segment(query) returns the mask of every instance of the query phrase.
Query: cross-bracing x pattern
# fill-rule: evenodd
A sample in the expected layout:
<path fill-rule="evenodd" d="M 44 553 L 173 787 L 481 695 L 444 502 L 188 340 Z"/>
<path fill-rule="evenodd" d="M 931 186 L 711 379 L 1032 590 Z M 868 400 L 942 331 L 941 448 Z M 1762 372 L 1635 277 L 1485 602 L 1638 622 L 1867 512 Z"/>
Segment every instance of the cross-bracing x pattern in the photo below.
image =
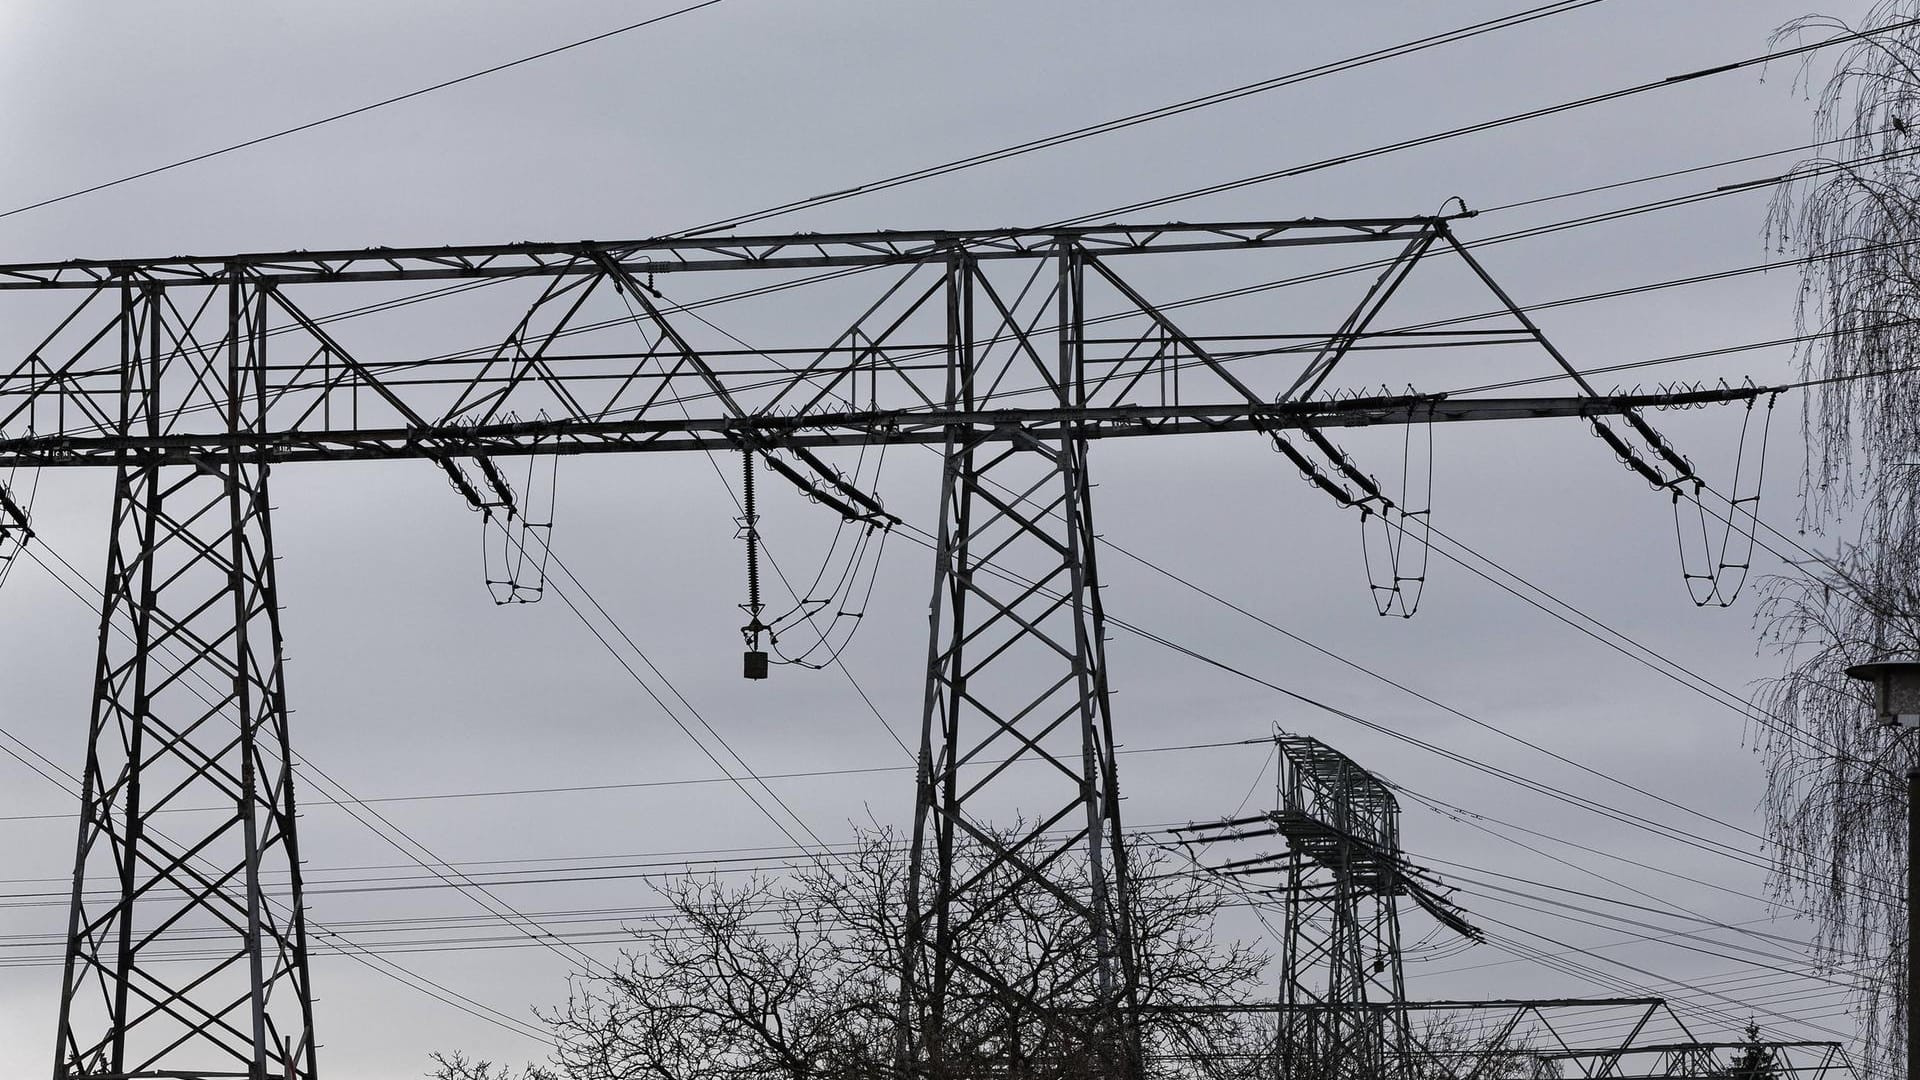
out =
<path fill-rule="evenodd" d="M 1398 914 L 1393 896 L 1362 888 L 1346 873 L 1297 853 L 1285 861 L 1281 1000 L 1293 1008 L 1282 1014 L 1277 1051 L 1283 1077 L 1387 1078 L 1408 1076 L 1411 1031 L 1402 1004 L 1405 998 Z"/>
<path fill-rule="evenodd" d="M 1016 1062 L 1054 1074 L 1131 1075 L 1139 1051 L 1125 1022 L 1137 998 L 1137 982 L 1125 918 L 1127 879 L 1122 847 L 1083 438 L 1064 425 L 987 445 L 958 430 L 945 446 L 921 772 L 914 827 L 902 1002 L 903 1066 L 940 1076 L 968 1074 L 983 1061 Z M 1015 293 L 964 256 L 952 259 L 941 284 L 952 358 L 946 405 L 963 409 L 996 392 L 996 380 L 1020 371 L 1047 388 L 1050 404 L 1069 408 L 1090 396 L 1082 329 L 1084 260 L 1064 243 L 1050 266 L 1038 263 Z M 976 946 L 973 931 L 1037 890 L 1047 896 L 1061 947 L 1012 965 Z M 996 785 L 1015 763 L 1041 763 L 1055 797 L 1010 824 Z M 980 996 L 1011 1007 L 1015 1020 L 986 1026 L 950 1024 L 949 1001 Z M 989 856 L 971 875 L 956 875 L 956 844 Z"/>
<path fill-rule="evenodd" d="M 312 1077 L 314 1055 L 270 525 L 267 519 L 267 468 L 235 450 L 176 467 L 129 459 L 116 470 L 112 531 L 54 1076 L 59 1080 L 160 1076 Z M 113 326 L 128 373 L 117 422 L 125 431 L 163 432 L 184 411 L 203 407 L 230 431 L 253 428 L 260 419 L 259 338 L 264 316 L 250 290 L 235 284 L 175 292 L 126 285 Z M 216 813 L 170 816 L 172 833 L 160 832 L 155 817 L 182 807 L 217 807 Z"/>
<path fill-rule="evenodd" d="M 114 528 L 60 1048 L 63 1076 L 278 1074 L 288 1056 L 304 1079 L 313 1067 L 266 497 L 266 469 L 274 462 L 387 458 L 432 460 L 477 509 L 525 517 L 520 498 L 494 459 L 527 454 L 735 450 L 788 466 L 782 475 L 857 510 L 863 497 L 806 448 L 912 442 L 939 448 L 944 466 L 898 1051 L 908 1069 L 932 1071 L 998 1047 L 1114 1076 L 1140 1069 L 1126 895 L 1087 460 L 1092 439 L 1222 431 L 1261 431 L 1341 501 L 1381 507 L 1364 476 L 1318 427 L 1549 416 L 1621 416 L 1661 456 L 1633 410 L 1645 405 L 1739 399 L 1740 391 L 1597 398 L 1497 398 L 1331 391 L 1334 368 L 1363 349 L 1435 350 L 1528 342 L 1571 369 L 1436 217 L 523 245 L 0 266 L 0 291 L 79 290 L 82 300 L 0 382 L 0 466 L 116 468 Z M 1236 260 L 1312 247 L 1384 252 L 1334 328 L 1276 335 L 1207 319 L 1206 295 L 1154 300 L 1169 284 L 1135 272 L 1161 258 Z M 310 314 L 310 295 L 336 284 L 444 282 L 533 292 L 491 344 L 391 348 L 364 323 Z M 1499 300 L 1495 315 L 1426 330 L 1376 325 L 1417 264 L 1434 252 L 1456 254 Z M 968 937 L 1009 905 L 1046 904 L 1063 927 L 1051 954 L 995 967 Z M 715 303 L 779 299 L 802 284 L 832 300 L 782 313 L 797 329 L 777 345 L 752 346 L 707 319 Z M 175 843 L 146 819 L 195 795 L 236 811 Z M 954 1012 L 967 993 L 1009 1008 L 1021 1033 L 964 1031 Z M 723 270 L 749 286 L 705 301 L 667 295 Z M 986 854 L 959 876 L 957 847 Z M 441 318 L 431 331 L 465 330 L 473 321 Z"/>

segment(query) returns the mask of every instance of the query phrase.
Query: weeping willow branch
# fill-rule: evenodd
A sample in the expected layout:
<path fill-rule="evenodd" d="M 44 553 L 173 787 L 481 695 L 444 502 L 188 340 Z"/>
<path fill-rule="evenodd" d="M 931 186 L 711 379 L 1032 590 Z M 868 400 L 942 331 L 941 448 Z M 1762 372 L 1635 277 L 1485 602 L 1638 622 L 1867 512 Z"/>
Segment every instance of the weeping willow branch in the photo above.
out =
<path fill-rule="evenodd" d="M 1920 214 L 1920 31 L 1908 28 L 1860 40 L 1842 55 L 1816 95 L 1816 122 L 1823 139 L 1835 140 L 1832 158 L 1804 162 L 1781 184 L 1765 223 L 1770 244 L 1805 257 L 1795 315 L 1799 330 L 1815 334 L 1798 356 L 1804 378 L 1827 380 L 1808 389 L 1801 416 L 1807 451 L 1801 486 L 1801 524 L 1814 532 L 1853 534 L 1831 559 L 1767 581 L 1758 620 L 1763 645 L 1782 658 L 1782 674 L 1765 685 L 1757 703 L 1783 721 L 1761 740 L 1770 775 L 1765 806 L 1775 847 L 1777 894 L 1813 912 L 1817 949 L 1828 966 L 1858 970 L 1867 1060 L 1895 1064 L 1904 1054 L 1906 908 L 1898 882 L 1907 863 L 1904 775 L 1917 749 L 1874 724 L 1870 702 L 1844 669 L 1867 660 L 1916 656 L 1920 638 L 1920 393 Z M 1920 0 L 1882 0 L 1860 24 L 1878 27 L 1920 14 Z M 1777 38 L 1823 35 L 1842 23 L 1812 16 L 1784 27 Z"/>

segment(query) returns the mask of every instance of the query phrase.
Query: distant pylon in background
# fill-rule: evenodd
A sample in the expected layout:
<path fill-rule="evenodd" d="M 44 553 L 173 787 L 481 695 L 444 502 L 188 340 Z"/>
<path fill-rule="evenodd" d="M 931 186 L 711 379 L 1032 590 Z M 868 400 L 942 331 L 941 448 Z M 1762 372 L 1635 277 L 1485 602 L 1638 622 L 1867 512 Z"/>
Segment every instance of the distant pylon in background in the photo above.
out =
<path fill-rule="evenodd" d="M 1176 830 L 1186 842 L 1207 844 L 1274 836 L 1285 838 L 1287 850 L 1225 861 L 1211 869 L 1238 878 L 1279 879 L 1264 886 L 1283 899 L 1285 915 L 1274 1056 L 1280 1080 L 1412 1077 L 1418 1057 L 1407 1011 L 1397 898 L 1407 895 L 1445 925 L 1473 939 L 1480 933 L 1426 883 L 1417 880 L 1400 847 L 1398 802 L 1387 784 L 1326 744 L 1309 737 L 1280 734 L 1276 735 L 1278 772 L 1274 810 L 1262 814 Z"/>

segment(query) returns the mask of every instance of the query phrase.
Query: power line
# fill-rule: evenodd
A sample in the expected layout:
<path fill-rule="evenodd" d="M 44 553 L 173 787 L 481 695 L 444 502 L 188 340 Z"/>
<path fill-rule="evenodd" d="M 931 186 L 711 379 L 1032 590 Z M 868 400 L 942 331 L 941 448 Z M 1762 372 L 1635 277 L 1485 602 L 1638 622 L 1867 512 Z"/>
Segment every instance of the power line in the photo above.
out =
<path fill-rule="evenodd" d="M 1483 212 L 1488 213 L 1583 195 L 1595 192 L 1639 184 L 1724 166 L 1825 147 L 1841 140 L 1826 140 L 1794 148 L 1772 151 L 1760 154 L 1746 155 L 1710 164 L 1659 173 L 1624 181 L 1619 181 L 1500 205 Z M 318 321 L 323 324 L 404 306 L 455 293 L 502 283 L 512 278 L 502 278 L 455 284 L 414 296 L 388 301 L 378 302 L 324 316 Z M 786 282 L 742 291 L 733 295 L 717 297 L 697 302 L 697 306 L 704 306 L 729 300 L 745 298 L 807 285 L 869 271 L 868 267 L 856 267 L 812 276 L 795 282 Z M 1760 181 L 1731 185 L 1716 194 L 1732 194 L 1741 189 L 1753 186 Z M 604 324 L 596 324 L 576 330 L 568 330 L 562 336 L 615 324 L 622 320 L 615 320 Z M 454 358 L 473 350 L 463 351 L 432 359 Z M 675 305 L 667 314 L 689 309 L 684 306 Z M 1174 109 L 1185 103 L 1175 103 L 1162 109 Z M 1899 28 L 1890 27 L 1869 33 L 1880 33 Z M 836 197 L 854 197 L 846 193 L 836 193 Z M 1170 199 L 1185 198 L 1185 194 L 1166 197 Z M 1826 43 L 1816 43 L 1806 48 L 1817 48 Z M 938 170 L 944 166 L 933 166 L 924 171 Z M 1709 69 L 1715 73 L 1729 68 Z M 1364 265 L 1353 269 L 1365 269 Z M 1087 215 L 1094 218 L 1100 215 Z"/>
<path fill-rule="evenodd" d="M 92 185 L 2 211 L 0 219 L 11 217 L 212 159 L 383 108 L 592 44 L 718 4 L 723 0 L 704 0 L 631 24 L 341 112 Z"/>
<path fill-rule="evenodd" d="M 727 776 L 714 776 L 596 784 L 558 785 L 524 788 L 438 792 L 360 798 L 359 804 L 409 803 L 573 793 L 579 793 L 730 784 L 735 780 Z M 915 767 L 910 765 L 841 768 L 758 774 L 762 781 L 844 777 L 888 773 L 912 772 Z M 1249 739 L 1185 744 L 1181 745 L 1117 749 L 1118 754 L 1145 754 L 1239 746 L 1267 742 L 1260 739 Z M 60 820 L 69 822 L 77 817 L 72 811 L 36 814 L 0 815 L 0 821 Z M 324 806 L 359 805 L 337 801 L 308 799 L 301 802 L 302 809 Z M 223 811 L 220 807 L 162 808 L 164 813 L 190 813 Z M 981 764 L 996 764 L 1016 759 L 994 759 Z M 10 737 L 4 729 L 0 729 L 0 737 Z"/>
<path fill-rule="evenodd" d="M 1601 970 L 1567 959 L 1567 953 L 1580 953 L 1658 982 L 1684 988 L 1696 996 L 1722 996 L 1697 984 L 1661 975 L 1601 954 L 1601 950 L 1653 939 L 1644 933 L 1630 933 L 1622 940 L 1590 949 L 1555 941 L 1551 942 L 1562 950 L 1556 954 L 1495 934 L 1489 933 L 1484 936 L 1488 943 L 1521 959 L 1545 966 L 1574 977 L 1635 994 L 1657 996 L 1651 988 L 1607 974 Z M 1193 864 L 1251 898 L 1263 897 L 1270 891 L 1221 873 L 1197 861 Z M 1689 1010 L 1700 1016 L 1739 1023 L 1727 1013 L 1693 1001 L 1668 999 L 1669 1007 Z M 1488 916 L 1481 916 L 1481 921 L 1491 922 L 1531 937 L 1548 940 L 1534 932 Z M 1662 940 L 1676 935 L 1663 933 Z M 1793 1017 L 1792 1022 L 1801 1022 L 1802 1018 Z"/>
<path fill-rule="evenodd" d="M 755 223 L 794 212 L 858 197 L 1118 131 L 1173 116 L 1350 71 L 1592 6 L 1601 0 L 1562 0 L 1307 68 L 1085 126 L 881 178 L 825 194 L 811 196 L 723 218 L 668 234 L 672 236 L 693 236 Z"/>
<path fill-rule="evenodd" d="M 1765 871 L 1772 867 L 1725 843 L 1550 786 L 1513 771 L 1493 766 L 1392 728 L 1274 682 L 1161 635 L 1108 612 L 1107 623 L 1163 647 L 1370 730 L 1547 797 L 1676 842 Z M 983 569 L 1021 584 L 1023 579 L 986 563 Z M 909 538 L 927 547 L 931 542 L 913 534 L 917 530 L 906 524 Z"/>
<path fill-rule="evenodd" d="M 1643 214 L 1693 206 L 1706 201 L 1757 191 L 1778 177 L 1751 180 L 1477 238 L 1463 244 L 1471 250 L 1619 220 Z M 1804 264 L 1804 259 L 1766 261 L 1723 270 L 1620 287 L 1521 306 L 1518 311 L 1526 313 L 1634 296 L 1665 289 L 1681 288 Z M 1166 312 L 1377 270 L 1388 265 L 1388 260 L 1374 260 L 1191 296 L 1157 305 Z M 663 306 L 662 315 L 686 314 L 714 326 L 697 312 L 704 308 L 813 285 L 871 270 L 867 267 L 854 267 Z M 1811 340 L 1805 335 L 1590 369 L 1589 374 L 1627 370 Z M 496 346 L 470 347 L 380 366 L 382 375 L 485 355 Z M 1216 357 L 1221 363 L 1316 349 L 1326 341 L 1315 339 L 1303 343 Z M 561 329 L 551 336 L 557 340 L 637 322 L 631 312 L 627 317 L 603 319 Z M 1395 328 L 1394 332 L 1420 330 L 1471 322 L 1503 312 L 1481 312 Z M 1465 393 L 1558 380 L 1571 377 L 1559 371 L 1550 375 L 1456 390 Z M 713 395 L 707 390 L 666 401 L 681 407 Z M 1045 391 L 1042 386 L 1001 391 L 1004 399 Z M 398 307 L 438 296 L 437 292 L 385 302 Z M 339 317 L 361 317 L 381 306 L 371 305 L 338 313 Z M 1121 312 L 1088 318 L 1088 326 L 1109 322 L 1127 314 Z M 1833 258 L 1897 244 L 1889 242 L 1827 255 Z M 940 355 L 932 349 L 895 358 L 901 362 Z M 1190 360 L 1169 364 L 1169 370 L 1197 367 L 1204 361 Z M 1604 186 L 1615 187 L 1657 179 L 1658 175 Z M 1530 201 L 1545 201 L 1580 193 L 1569 192 Z M 736 389 L 751 389 L 773 384 L 765 381 Z M 388 380 L 390 385 L 412 385 L 408 380 Z M 1897 155 L 1920 154 L 1920 146 Z M 997 335 L 985 341 L 989 344 L 1003 340 Z"/>
<path fill-rule="evenodd" d="M 1909 19 L 1869 30 L 1857 31 L 1640 84 L 1381 145 L 1351 153 L 1123 205 L 1068 219 L 1057 224 L 1071 225 L 1120 216 L 1278 180 L 1292 178 L 1466 136 L 1493 130 L 1598 104 L 1607 103 L 1793 57 L 1807 55 L 1830 46 L 1867 39 L 1919 26 L 1920 19 Z"/>

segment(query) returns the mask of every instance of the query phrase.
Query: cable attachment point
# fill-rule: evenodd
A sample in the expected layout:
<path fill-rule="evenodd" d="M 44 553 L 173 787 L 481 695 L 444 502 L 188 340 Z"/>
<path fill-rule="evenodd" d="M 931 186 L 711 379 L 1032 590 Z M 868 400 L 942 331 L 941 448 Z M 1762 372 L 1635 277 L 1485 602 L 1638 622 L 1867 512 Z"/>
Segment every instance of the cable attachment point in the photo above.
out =
<path fill-rule="evenodd" d="M 1749 382 L 1744 388 L 1720 382 L 1719 389 L 1728 393 L 1719 403 L 1744 402 L 1746 411 L 1739 428 L 1730 493 L 1722 494 L 1706 483 L 1689 461 L 1633 408 L 1617 414 L 1618 430 L 1603 416 L 1588 417 L 1593 433 L 1607 444 L 1619 461 L 1670 498 L 1683 579 L 1695 606 L 1731 607 L 1740 594 L 1751 569 L 1759 522 L 1757 513 L 1764 480 L 1770 420 L 1779 392 L 1767 395 L 1758 426 L 1753 423 L 1761 395 Z M 1664 384 L 1659 393 L 1684 397 L 1703 391 L 1704 386 L 1692 385 L 1679 389 Z M 1756 434 L 1758 445 L 1749 463 L 1749 448 Z M 1683 503 L 1693 507 L 1694 514 L 1686 514 Z M 1690 400 L 1676 407 L 1696 407 Z"/>
<path fill-rule="evenodd" d="M 1267 431 L 1274 447 L 1299 469 L 1303 477 L 1342 505 L 1360 511 L 1361 551 L 1376 612 L 1382 616 L 1409 618 L 1416 612 L 1424 589 L 1431 533 L 1432 438 L 1430 421 L 1417 441 L 1410 423 L 1403 432 L 1402 465 L 1397 498 L 1384 489 L 1377 479 L 1360 468 L 1345 451 L 1312 426 L 1301 432 L 1318 457 L 1294 445 L 1282 430 Z"/>

